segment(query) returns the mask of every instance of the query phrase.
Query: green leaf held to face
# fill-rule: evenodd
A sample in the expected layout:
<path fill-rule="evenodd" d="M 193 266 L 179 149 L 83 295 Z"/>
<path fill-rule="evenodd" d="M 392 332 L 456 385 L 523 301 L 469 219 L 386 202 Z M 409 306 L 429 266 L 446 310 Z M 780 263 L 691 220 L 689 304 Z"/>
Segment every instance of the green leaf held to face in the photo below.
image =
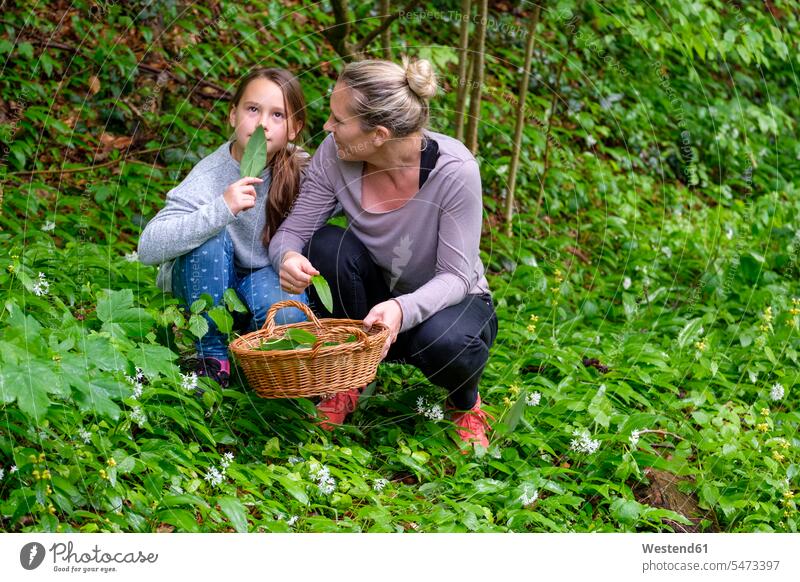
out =
<path fill-rule="evenodd" d="M 267 162 L 267 145 L 264 131 L 258 126 L 249 139 L 244 152 L 240 166 L 240 177 L 259 177 L 266 166 Z"/>

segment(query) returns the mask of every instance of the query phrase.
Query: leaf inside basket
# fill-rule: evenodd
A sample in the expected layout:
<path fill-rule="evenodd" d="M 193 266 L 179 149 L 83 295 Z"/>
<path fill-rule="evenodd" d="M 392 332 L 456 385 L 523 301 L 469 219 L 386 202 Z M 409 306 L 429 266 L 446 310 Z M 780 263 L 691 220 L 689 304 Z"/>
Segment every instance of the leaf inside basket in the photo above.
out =
<path fill-rule="evenodd" d="M 263 342 L 257 347 L 252 349 L 260 351 L 306 349 L 311 348 L 319 340 L 314 334 L 300 329 L 290 329 L 285 332 L 285 337 Z M 350 335 L 342 343 L 354 342 L 356 339 L 356 335 Z M 331 346 L 340 345 L 340 342 L 324 342 L 322 346 Z"/>

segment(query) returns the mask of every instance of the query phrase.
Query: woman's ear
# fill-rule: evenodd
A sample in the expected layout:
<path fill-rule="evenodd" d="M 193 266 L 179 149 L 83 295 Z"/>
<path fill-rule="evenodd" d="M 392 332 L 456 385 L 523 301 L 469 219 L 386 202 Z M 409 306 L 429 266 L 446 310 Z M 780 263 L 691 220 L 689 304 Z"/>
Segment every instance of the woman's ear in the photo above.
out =
<path fill-rule="evenodd" d="M 391 135 L 388 129 L 382 126 L 378 126 L 373 129 L 373 144 L 376 148 L 381 146 L 390 139 Z"/>

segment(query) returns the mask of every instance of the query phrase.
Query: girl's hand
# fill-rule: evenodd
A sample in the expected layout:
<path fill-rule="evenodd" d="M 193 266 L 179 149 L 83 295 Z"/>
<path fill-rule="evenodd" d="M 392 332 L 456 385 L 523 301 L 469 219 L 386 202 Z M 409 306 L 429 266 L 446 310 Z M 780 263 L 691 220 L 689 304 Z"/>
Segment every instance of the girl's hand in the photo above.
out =
<path fill-rule="evenodd" d="M 363 321 L 363 325 L 366 331 L 369 331 L 374 323 L 379 322 L 389 326 L 390 333 L 383 348 L 381 359 L 386 357 L 391 346 L 395 341 L 402 325 L 403 317 L 402 309 L 397 301 L 393 300 L 388 300 L 374 306 Z"/>
<path fill-rule="evenodd" d="M 311 281 L 312 276 L 319 275 L 319 271 L 315 269 L 307 258 L 301 254 L 293 251 L 290 251 L 285 254 L 280 270 L 280 280 L 281 288 L 288 293 L 295 294 L 300 294 L 307 288 Z"/>
<path fill-rule="evenodd" d="M 240 212 L 253 207 L 256 202 L 256 191 L 253 185 L 264 181 L 256 177 L 245 177 L 229 185 L 225 191 L 223 197 L 231 212 L 235 217 Z"/>

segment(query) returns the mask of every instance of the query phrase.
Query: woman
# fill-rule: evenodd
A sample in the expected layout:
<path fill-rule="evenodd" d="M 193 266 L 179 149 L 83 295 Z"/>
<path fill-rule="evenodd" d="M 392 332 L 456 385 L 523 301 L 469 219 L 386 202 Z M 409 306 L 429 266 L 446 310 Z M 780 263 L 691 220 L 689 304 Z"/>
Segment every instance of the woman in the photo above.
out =
<path fill-rule="evenodd" d="M 368 60 L 347 64 L 330 97 L 331 114 L 323 129 L 331 132 L 313 157 L 295 206 L 270 243 L 270 260 L 279 273 L 282 289 L 290 293 L 303 293 L 313 275 L 321 274 L 330 282 L 334 301 L 333 317 L 363 319 L 366 329 L 380 321 L 392 330 L 382 357 L 417 366 L 431 382 L 446 389 L 458 436 L 465 442 L 488 446 L 486 413 L 482 409 L 477 386 L 497 332 L 497 318 L 479 254 L 482 213 L 482 194 L 478 162 L 460 141 L 425 129 L 429 114 L 429 100 L 436 92 L 436 80 L 428 60 L 399 64 L 383 61 Z M 325 429 L 341 423 L 355 407 L 362 388 L 355 388 L 319 402 L 318 409 Z M 339 201 L 348 220 L 348 229 L 325 224 Z M 309 303 L 319 310 L 317 297 L 310 291 Z"/>

